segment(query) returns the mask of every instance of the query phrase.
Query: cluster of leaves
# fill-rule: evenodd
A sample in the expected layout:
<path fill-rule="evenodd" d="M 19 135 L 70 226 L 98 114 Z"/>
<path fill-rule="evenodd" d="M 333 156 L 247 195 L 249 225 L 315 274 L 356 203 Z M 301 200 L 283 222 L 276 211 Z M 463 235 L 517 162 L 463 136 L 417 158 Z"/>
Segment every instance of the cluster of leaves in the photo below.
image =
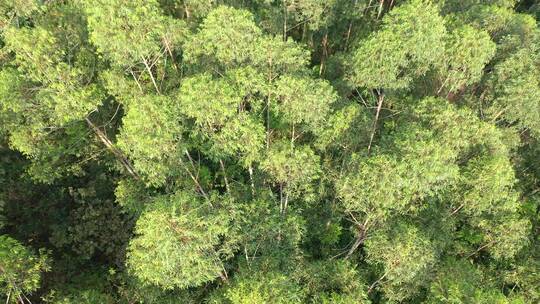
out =
<path fill-rule="evenodd" d="M 540 52 L 539 6 L 527 0 L 288 0 L 280 1 L 258 0 L 80 0 L 72 1 L 0 0 L 0 259 L 0 300 L 11 303 L 342 303 L 539 303 L 540 278 L 540 164 Z"/>

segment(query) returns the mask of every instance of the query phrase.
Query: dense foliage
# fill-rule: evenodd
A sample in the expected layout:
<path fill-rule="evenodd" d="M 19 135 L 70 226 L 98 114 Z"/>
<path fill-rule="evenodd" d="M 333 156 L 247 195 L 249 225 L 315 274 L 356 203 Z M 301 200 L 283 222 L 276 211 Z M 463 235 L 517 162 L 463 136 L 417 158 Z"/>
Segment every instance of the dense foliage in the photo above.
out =
<path fill-rule="evenodd" d="M 7 303 L 198 303 L 225 304 L 294 303 L 540 303 L 540 3 L 527 0 L 0 0 L 0 301 Z"/>

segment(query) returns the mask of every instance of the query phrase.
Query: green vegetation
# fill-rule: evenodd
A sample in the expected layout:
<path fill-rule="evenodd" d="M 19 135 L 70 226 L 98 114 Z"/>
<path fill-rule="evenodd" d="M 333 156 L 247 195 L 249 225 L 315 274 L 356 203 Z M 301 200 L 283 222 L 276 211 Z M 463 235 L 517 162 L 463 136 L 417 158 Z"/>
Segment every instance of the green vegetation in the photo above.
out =
<path fill-rule="evenodd" d="M 167 303 L 250 304 L 276 303 L 363 304 L 394 303 L 479 303 L 540 304 L 540 5 L 530 0 L 61 0 L 0 0 L 0 303 L 86 303 L 90 304 Z"/>

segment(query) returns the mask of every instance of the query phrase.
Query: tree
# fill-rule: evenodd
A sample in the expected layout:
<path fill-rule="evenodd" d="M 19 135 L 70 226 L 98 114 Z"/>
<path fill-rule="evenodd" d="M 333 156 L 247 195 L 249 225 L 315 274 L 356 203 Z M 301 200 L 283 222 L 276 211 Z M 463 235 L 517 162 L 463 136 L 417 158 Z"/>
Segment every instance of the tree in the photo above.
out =
<path fill-rule="evenodd" d="M 138 174 L 144 175 L 143 177 L 146 183 L 152 185 L 161 185 L 166 182 L 166 178 L 174 174 L 171 163 L 176 162 L 178 158 L 182 157 L 181 135 L 183 130 L 180 119 L 174 117 L 178 111 L 178 107 L 172 99 L 164 96 L 145 95 L 126 105 L 126 113 L 122 120 L 122 126 L 121 131 L 117 139 L 117 145 L 133 162 L 134 168 Z"/>
<path fill-rule="evenodd" d="M 502 293 L 485 281 L 480 270 L 470 263 L 465 261 L 447 260 L 443 264 L 438 271 L 437 276 L 430 287 L 430 293 L 428 297 L 427 303 L 466 303 L 470 302 L 481 303 L 487 303 L 490 301 L 496 301 L 502 303 L 522 303 L 518 300 L 512 301 L 506 298 Z"/>
<path fill-rule="evenodd" d="M 107 55 L 113 63 L 122 66 L 128 66 L 143 61 L 147 64 L 150 56 L 153 56 L 160 51 L 160 44 L 166 33 L 167 19 L 162 16 L 157 1 L 141 1 L 137 2 L 129 1 L 105 1 L 85 1 L 85 8 L 88 15 L 88 25 L 91 30 L 90 35 L 91 40 L 97 47 L 99 51 Z M 126 48 L 127 44 L 132 47 Z"/>
<path fill-rule="evenodd" d="M 443 20 L 438 13 L 437 7 L 429 2 L 420 0 L 415 0 L 396 8 L 383 18 L 382 28 L 372 34 L 365 40 L 360 43 L 352 58 L 354 68 L 351 71 L 350 79 L 355 85 L 370 88 L 402 89 L 408 87 L 410 82 L 416 77 L 424 74 L 431 68 L 439 64 L 437 55 L 444 52 L 444 37 L 447 35 Z"/>
<path fill-rule="evenodd" d="M 228 289 L 223 296 L 214 298 L 210 303 L 240 303 L 244 304 L 267 303 L 280 303 L 303 302 L 303 296 L 299 286 L 290 282 L 287 275 L 271 272 L 267 273 L 256 273 L 252 275 L 239 278 L 235 278 L 235 282 Z"/>
<path fill-rule="evenodd" d="M 370 287 L 369 291 L 376 287 L 384 289 L 384 296 L 390 301 L 402 301 L 407 298 L 413 296 L 418 289 L 426 281 L 431 268 L 435 262 L 437 253 L 431 242 L 419 231 L 415 228 L 403 223 L 398 223 L 388 231 L 377 233 L 366 242 L 366 248 L 368 263 L 382 266 L 382 270 L 379 277 Z"/>
<path fill-rule="evenodd" d="M 29 295 L 40 287 L 41 273 L 50 270 L 46 253 L 42 251 L 37 255 L 33 253 L 27 248 L 16 240 L 6 235 L 0 235 L 0 285 L 2 293 L 6 296 L 6 303 L 25 303 Z"/>
<path fill-rule="evenodd" d="M 490 95 L 492 104 L 490 111 L 494 119 L 501 117 L 505 118 L 509 123 L 517 122 L 522 128 L 529 129 L 534 136 L 538 136 L 539 125 L 537 125 L 540 105 L 538 103 L 538 97 L 540 85 L 538 81 L 538 69 L 537 64 L 538 60 L 534 56 L 535 52 L 534 49 L 522 49 L 494 67 L 495 70 L 490 80 L 492 81 Z"/>
<path fill-rule="evenodd" d="M 205 204 L 189 193 L 178 193 L 169 197 L 163 197 L 158 199 L 149 210 L 145 211 L 137 221 L 135 232 L 136 236 L 130 243 L 127 264 L 131 272 L 145 284 L 154 284 L 166 289 L 195 287 L 220 277 L 226 280 L 226 273 L 221 260 L 231 253 L 231 246 L 227 241 L 223 242 L 222 237 L 230 237 L 227 215 L 222 212 L 214 213 L 209 203 Z"/>
<path fill-rule="evenodd" d="M 448 92 L 453 93 L 462 90 L 464 86 L 472 84 L 479 81 L 486 65 L 494 55 L 496 46 L 490 39 L 489 35 L 484 31 L 479 31 L 470 26 L 465 26 L 454 30 L 450 33 L 449 44 L 446 48 L 447 57 L 445 65 L 441 74 L 446 76 L 437 92 L 438 94 L 446 85 Z"/>

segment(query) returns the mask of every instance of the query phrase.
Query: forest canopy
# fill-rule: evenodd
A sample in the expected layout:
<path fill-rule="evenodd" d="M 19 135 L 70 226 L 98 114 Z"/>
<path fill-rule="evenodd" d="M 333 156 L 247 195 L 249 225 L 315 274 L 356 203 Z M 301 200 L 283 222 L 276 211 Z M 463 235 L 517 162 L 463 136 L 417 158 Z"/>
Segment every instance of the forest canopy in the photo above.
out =
<path fill-rule="evenodd" d="M 40 303 L 183 303 L 234 304 L 285 303 L 354 304 L 411 303 L 475 303 L 540 304 L 540 3 L 529 0 L 0 0 L 0 302 L 21 304 Z"/>

